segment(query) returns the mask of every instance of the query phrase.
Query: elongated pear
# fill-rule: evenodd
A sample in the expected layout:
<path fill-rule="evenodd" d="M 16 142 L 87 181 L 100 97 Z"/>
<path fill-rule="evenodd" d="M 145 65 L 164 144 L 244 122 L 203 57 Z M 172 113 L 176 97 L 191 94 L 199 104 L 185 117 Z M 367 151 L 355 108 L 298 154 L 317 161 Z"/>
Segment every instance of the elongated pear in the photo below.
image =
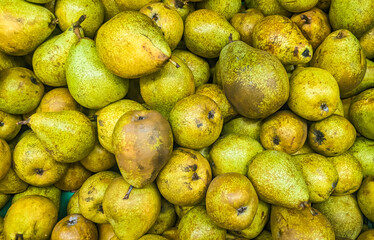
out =
<path fill-rule="evenodd" d="M 90 120 L 84 114 L 77 111 L 64 111 L 60 112 L 47 112 L 35 113 L 26 121 L 20 124 L 28 123 L 42 143 L 47 151 L 56 161 L 68 163 L 76 162 L 81 160 L 91 152 L 95 143 L 95 132 Z"/>
<path fill-rule="evenodd" d="M 32 58 L 32 63 L 35 74 L 41 82 L 47 85 L 56 87 L 59 86 L 65 86 L 66 84 L 65 66 L 67 58 L 69 54 L 70 49 L 72 45 L 79 41 L 79 39 L 73 31 L 80 31 L 83 37 L 83 31 L 79 25 L 86 19 L 84 14 L 80 19 L 64 32 L 48 40 L 39 46 L 35 51 Z"/>

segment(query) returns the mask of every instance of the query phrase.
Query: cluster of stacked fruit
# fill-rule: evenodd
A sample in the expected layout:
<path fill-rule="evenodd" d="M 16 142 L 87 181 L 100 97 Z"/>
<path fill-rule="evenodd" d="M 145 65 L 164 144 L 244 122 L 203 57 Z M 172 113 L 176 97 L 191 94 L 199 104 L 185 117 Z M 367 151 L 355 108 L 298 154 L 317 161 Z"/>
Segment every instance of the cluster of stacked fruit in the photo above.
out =
<path fill-rule="evenodd" d="M 0 239 L 62 239 L 143 240 L 308 239 L 374 239 L 371 223 L 374 219 L 374 63 L 370 59 L 374 58 L 374 0 L 186 0 L 0 0 L 0 208 L 5 217 L 0 217 Z M 67 205 L 62 204 L 61 194 L 74 191 Z"/>

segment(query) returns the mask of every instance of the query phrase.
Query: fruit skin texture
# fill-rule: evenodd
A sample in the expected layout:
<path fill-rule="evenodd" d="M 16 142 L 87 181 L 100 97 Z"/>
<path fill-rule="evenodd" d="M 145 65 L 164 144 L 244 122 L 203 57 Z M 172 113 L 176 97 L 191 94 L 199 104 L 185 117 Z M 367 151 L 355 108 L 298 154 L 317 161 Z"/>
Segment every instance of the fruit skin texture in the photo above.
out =
<path fill-rule="evenodd" d="M 357 194 L 357 199 L 359 207 L 362 212 L 370 221 L 374 221 L 374 177 L 370 176 L 370 177 L 365 178 L 361 185 L 359 190 Z"/>
<path fill-rule="evenodd" d="M 282 0 L 278 0 L 278 1 L 280 4 L 282 6 L 287 10 L 291 12 L 303 12 L 308 10 L 314 7 L 319 1 L 317 0 L 302 0 L 292 1 Z"/>
<path fill-rule="evenodd" d="M 122 175 L 126 181 L 135 187 L 141 188 L 151 183 L 156 179 L 157 175 L 167 162 L 171 155 L 173 147 L 173 135 L 168 121 L 158 112 L 154 110 L 131 111 L 124 114 L 118 121 L 113 132 L 113 141 L 117 163 Z"/>
<path fill-rule="evenodd" d="M 132 11 L 126 11 L 118 14 L 100 27 L 96 36 L 96 43 L 98 54 L 105 66 L 116 75 L 123 78 L 127 78 L 131 79 L 138 78 L 157 71 L 164 66 L 166 62 L 171 56 L 171 51 L 169 46 L 165 40 L 159 27 L 147 16 L 141 13 Z M 136 54 L 133 53 L 135 49 Z"/>
<path fill-rule="evenodd" d="M 74 215 L 69 215 L 60 220 L 55 226 L 52 232 L 51 240 L 64 240 L 71 239 L 92 240 L 98 240 L 98 231 L 94 223 L 86 219 L 80 214 L 72 214 Z"/>
<path fill-rule="evenodd" d="M 370 240 L 374 238 L 374 229 L 372 229 L 361 233 L 357 239 L 358 240 Z"/>
<path fill-rule="evenodd" d="M 197 8 L 202 9 L 209 9 L 214 11 L 225 17 L 229 21 L 233 16 L 235 14 L 240 10 L 242 3 L 241 5 L 241 0 L 207 0 L 203 1 L 199 0 L 197 4 Z"/>
<path fill-rule="evenodd" d="M 363 137 L 357 137 L 354 144 L 353 145 L 348 151 L 350 153 L 359 160 L 363 170 L 363 177 L 372 176 L 374 176 L 374 167 L 372 163 L 372 159 L 374 158 L 374 141 L 372 140 L 367 139 Z"/>
<path fill-rule="evenodd" d="M 265 118 L 275 112 L 287 101 L 289 94 L 289 83 L 286 71 L 280 61 L 274 56 L 268 52 L 253 48 L 241 41 L 234 41 L 223 48 L 219 56 L 221 78 L 222 78 L 223 89 L 228 100 L 234 107 L 237 112 L 243 116 L 253 119 Z"/>
<path fill-rule="evenodd" d="M 2 156 L 0 163 L 0 180 L 4 178 L 11 167 L 12 161 L 12 153 L 7 142 L 5 140 L 1 139 L 0 140 L 0 156 Z"/>

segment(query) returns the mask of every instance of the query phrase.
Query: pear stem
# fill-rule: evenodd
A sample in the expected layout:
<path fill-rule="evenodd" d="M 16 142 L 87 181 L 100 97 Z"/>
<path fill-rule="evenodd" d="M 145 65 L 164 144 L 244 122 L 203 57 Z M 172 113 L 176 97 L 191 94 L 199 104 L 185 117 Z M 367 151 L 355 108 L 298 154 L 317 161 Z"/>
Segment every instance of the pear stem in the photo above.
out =
<path fill-rule="evenodd" d="M 79 41 L 82 39 L 82 36 L 81 36 L 79 27 L 74 27 L 73 30 L 74 34 L 78 37 Z"/>
<path fill-rule="evenodd" d="M 128 199 L 131 192 L 133 188 L 133 187 L 131 184 L 126 194 L 123 199 L 126 200 L 124 199 Z"/>
<path fill-rule="evenodd" d="M 52 20 L 52 22 L 50 22 L 54 25 L 57 25 L 59 22 L 60 21 L 56 18 L 57 19 Z"/>
<path fill-rule="evenodd" d="M 177 69 L 178 67 L 179 69 L 180 65 L 171 59 L 169 59 L 169 62 L 173 64 L 173 66 L 174 64 Z"/>
<path fill-rule="evenodd" d="M 18 122 L 15 124 L 20 125 L 25 125 L 29 124 L 30 120 L 30 118 L 26 119 L 28 120 Z"/>
<path fill-rule="evenodd" d="M 17 233 L 15 237 L 15 240 L 23 240 L 24 238 L 23 239 L 23 234 L 21 234 Z"/>
<path fill-rule="evenodd" d="M 82 27 L 80 26 L 85 19 L 86 19 L 86 15 L 82 15 L 77 22 L 73 23 L 73 27 L 75 28 Z"/>

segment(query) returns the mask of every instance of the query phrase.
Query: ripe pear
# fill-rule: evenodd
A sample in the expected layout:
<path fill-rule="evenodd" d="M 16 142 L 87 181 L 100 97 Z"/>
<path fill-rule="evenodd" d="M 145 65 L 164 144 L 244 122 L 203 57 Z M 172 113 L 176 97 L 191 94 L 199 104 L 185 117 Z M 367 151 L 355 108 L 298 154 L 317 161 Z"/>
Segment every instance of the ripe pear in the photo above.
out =
<path fill-rule="evenodd" d="M 22 57 L 18 57 L 9 55 L 3 52 L 0 52 L 0 71 L 2 71 L 2 70 L 14 67 L 24 67 L 25 65 L 25 63 Z"/>
<path fill-rule="evenodd" d="M 241 6 L 242 5 L 240 0 L 204 0 L 206 1 L 201 1 L 197 4 L 197 8 L 200 9 L 207 9 L 212 10 L 225 17 L 228 21 L 240 10 Z"/>
<path fill-rule="evenodd" d="M 261 119 L 257 120 L 247 118 L 243 117 L 237 117 L 228 122 L 223 125 L 223 129 L 222 130 L 221 135 L 224 135 L 232 133 L 244 135 L 248 136 L 258 141 L 260 141 L 260 132 L 262 121 Z"/>
<path fill-rule="evenodd" d="M 339 177 L 338 173 L 334 165 L 331 160 L 321 155 L 314 153 L 307 154 L 303 154 L 294 156 L 291 158 L 295 164 L 302 174 L 304 178 L 308 188 L 309 194 L 309 199 L 311 203 L 322 202 L 327 200 L 337 185 Z"/>
<path fill-rule="evenodd" d="M 374 229 L 370 229 L 372 230 L 368 230 L 363 232 L 358 236 L 357 240 L 369 240 L 374 238 Z"/>
<path fill-rule="evenodd" d="M 0 209 L 4 209 L 3 208 L 8 202 L 11 199 L 12 195 L 10 194 L 5 194 L 0 192 Z M 1 232 L 0 235 L 1 237 Z"/>
<path fill-rule="evenodd" d="M 361 36 L 359 39 L 361 47 L 362 47 L 366 57 L 369 59 L 370 59 L 374 58 L 374 46 L 373 42 L 374 36 L 374 27 L 373 27 Z"/>
<path fill-rule="evenodd" d="M 69 110 L 73 110 L 80 111 L 81 107 L 75 100 L 72 96 L 68 89 L 69 88 L 55 88 L 44 94 L 42 99 L 41 100 L 39 105 L 36 110 L 36 112 L 57 112 Z"/>
<path fill-rule="evenodd" d="M 149 229 L 147 233 L 150 234 L 161 234 L 169 228 L 174 226 L 176 221 L 177 217 L 175 210 L 174 205 L 169 202 L 163 198 L 161 198 L 161 209 L 156 221 L 150 229 Z"/>
<path fill-rule="evenodd" d="M 4 194 L 14 194 L 22 192 L 26 190 L 29 185 L 29 184 L 20 179 L 11 166 L 7 172 L 5 176 L 0 180 L 0 192 Z"/>
<path fill-rule="evenodd" d="M 172 55 L 171 60 L 175 62 L 180 67 L 176 67 L 172 62 L 168 62 L 160 71 L 140 78 L 140 89 L 141 95 L 147 105 L 149 105 L 151 109 L 156 110 L 162 114 L 167 120 L 169 117 L 170 111 L 178 101 L 195 93 L 195 86 L 192 72 L 182 60 Z"/>
<path fill-rule="evenodd" d="M 81 212 L 79 206 L 79 190 L 80 189 L 76 190 L 69 200 L 67 207 L 67 215 L 77 214 L 81 214 Z"/>
<path fill-rule="evenodd" d="M 44 93 L 44 86 L 36 77 L 32 71 L 26 68 L 20 67 L 6 69 L 0 72 L 0 110 L 10 114 L 24 114 L 29 112 L 35 109 L 38 105 Z"/>
<path fill-rule="evenodd" d="M 43 196 L 49 198 L 56 206 L 58 210 L 60 207 L 61 190 L 52 185 L 53 186 L 43 187 L 38 187 L 30 185 L 29 186 L 25 191 L 14 195 L 12 199 L 12 204 L 13 204 L 20 199 L 26 196 L 35 195 Z"/>
<path fill-rule="evenodd" d="M 307 141 L 306 141 L 301 149 L 298 149 L 300 150 L 295 153 L 291 155 L 293 156 L 294 155 L 297 155 L 309 153 L 315 153 L 311 148 L 308 143 Z"/>
<path fill-rule="evenodd" d="M 212 10 L 206 9 L 201 9 L 193 12 L 188 15 L 185 22 L 184 36 L 184 40 L 187 47 L 191 52 L 197 55 L 207 58 L 215 58 L 219 56 L 221 51 L 223 47 L 229 43 L 229 39 L 232 39 L 234 41 L 240 39 L 240 35 L 225 18 Z"/>
<path fill-rule="evenodd" d="M 98 240 L 98 231 L 94 223 L 86 219 L 80 214 L 75 214 L 71 215 L 67 215 L 56 224 L 53 229 L 51 236 L 51 240 L 55 240 L 76 239 L 85 239 Z"/>
<path fill-rule="evenodd" d="M 73 45 L 70 50 L 69 55 L 66 61 L 66 79 L 69 91 L 75 100 L 81 105 L 90 109 L 98 109 L 123 98 L 127 93 L 129 86 L 129 82 L 127 79 L 123 79 L 110 72 L 101 61 L 97 53 L 95 43 L 94 41 L 88 38 L 81 38 L 78 42 Z"/>
<path fill-rule="evenodd" d="M 248 171 L 248 166 L 257 153 L 262 152 L 263 148 L 259 142 L 250 137 L 245 135 L 233 134 L 224 135 L 215 142 L 210 149 L 209 153 L 213 174 L 215 176 L 226 173 L 233 172 L 239 173 L 243 175 L 246 175 Z"/>
<path fill-rule="evenodd" d="M 223 119 L 221 111 L 218 106 L 213 100 L 206 96 L 197 94 L 193 94 L 178 101 L 173 108 L 170 113 L 169 121 L 172 128 L 175 141 L 180 146 L 193 149 L 200 149 L 208 146 L 215 142 L 218 138 L 222 129 L 223 123 Z"/>
<path fill-rule="evenodd" d="M 140 12 L 130 11 L 126 11 L 120 13 L 101 26 L 97 33 L 96 40 L 97 51 L 100 58 L 106 67 L 116 75 L 120 77 L 133 79 L 138 78 L 157 71 L 164 66 L 166 62 L 171 56 L 171 50 L 162 33 L 162 32 L 153 20 Z M 136 48 L 136 54 L 133 53 Z"/>
<path fill-rule="evenodd" d="M 120 10 L 123 11 L 130 11 L 128 10 L 136 11 L 140 10 L 143 7 L 148 4 L 155 2 L 160 2 L 160 0 L 140 0 L 136 1 L 122 0 L 115 0 L 116 4 L 118 5 Z"/>
<path fill-rule="evenodd" d="M 147 234 L 145 235 L 144 235 L 140 238 L 138 239 L 141 240 L 167 240 L 169 239 L 162 236 L 154 234 Z"/>
<path fill-rule="evenodd" d="M 344 195 L 342 196 L 331 196 L 325 201 L 321 203 L 318 203 L 311 205 L 315 208 L 324 215 L 325 215 L 331 224 L 334 231 L 337 239 L 356 239 L 360 233 L 362 228 L 363 222 L 363 217 L 356 200 L 353 195 Z"/>
<path fill-rule="evenodd" d="M 353 145 L 348 151 L 350 153 L 355 157 L 357 158 L 361 165 L 363 170 L 363 176 L 364 178 L 368 176 L 374 176 L 374 167 L 372 163 L 372 159 L 374 158 L 374 141 L 372 140 L 367 139 L 363 137 L 357 137 Z"/>
<path fill-rule="evenodd" d="M 345 98 L 352 97 L 358 94 L 367 89 L 372 88 L 374 87 L 374 62 L 369 60 L 370 59 L 366 59 L 367 65 L 366 72 L 364 77 L 360 84 L 356 86 L 356 87 L 345 93 L 340 96 L 343 98 Z"/>
<path fill-rule="evenodd" d="M 0 138 L 0 156 L 2 156 L 0 163 L 0 180 L 4 178 L 7 174 L 10 168 L 11 168 L 12 160 L 12 153 L 10 148 L 8 144 L 5 140 Z"/>
<path fill-rule="evenodd" d="M 77 111 L 63 111 L 61 112 L 56 112 L 34 113 L 25 123 L 29 124 L 36 135 L 40 140 L 46 151 L 57 161 L 65 163 L 70 163 L 80 161 L 92 151 L 95 143 L 95 132 L 88 117 Z"/>
<path fill-rule="evenodd" d="M 291 158 L 291 156 L 286 153 L 273 150 L 266 150 L 257 154 L 249 165 L 248 176 L 252 183 L 260 199 L 268 203 L 290 208 L 295 208 L 300 209 L 304 208 L 306 203 L 309 199 L 309 194 L 307 185 L 301 173 Z"/>
<path fill-rule="evenodd" d="M 34 50 L 52 33 L 56 26 L 57 21 L 53 13 L 41 6 L 22 0 L 2 0 L 0 3 L 0 22 L 2 22 L 0 33 L 0 50 L 4 53 L 17 56 L 21 56 L 29 54 Z"/>
<path fill-rule="evenodd" d="M 240 40 L 244 42 L 251 46 L 253 45 L 253 40 L 252 36 L 254 27 L 264 16 L 260 10 L 253 8 L 249 8 L 251 9 L 248 9 L 243 12 L 239 12 L 233 15 L 233 16 L 230 21 L 230 22 L 235 29 L 240 33 Z"/>
<path fill-rule="evenodd" d="M 245 0 L 245 4 L 247 8 L 254 8 L 260 10 L 265 16 L 274 15 L 280 15 L 287 16 L 287 17 L 291 15 L 291 13 L 284 8 L 278 1 L 279 0 Z"/>
<path fill-rule="evenodd" d="M 315 209 L 311 208 L 305 208 L 301 210 L 287 208 L 273 205 L 271 209 L 271 217 L 270 222 L 273 239 L 279 240 L 282 239 L 296 239 L 313 240 L 318 239 L 331 240 L 335 240 L 335 236 L 333 228 L 327 217 Z"/>
<path fill-rule="evenodd" d="M 26 196 L 20 199 L 10 206 L 6 214 L 4 220 L 4 235 L 6 239 L 33 239 L 48 240 L 52 232 L 53 228 L 57 221 L 58 214 L 58 210 L 54 203 L 49 199 L 42 196 L 32 195 L 30 196 Z"/>
<path fill-rule="evenodd" d="M 153 182 L 156 178 L 158 174 L 168 161 L 171 155 L 173 147 L 173 134 L 169 122 L 158 112 L 154 110 L 139 110 L 125 113 L 118 121 L 113 132 L 113 143 L 118 166 L 124 179 L 134 187 L 141 188 Z"/>
<path fill-rule="evenodd" d="M 95 144 L 94 148 L 88 156 L 80 161 L 81 164 L 88 170 L 92 172 L 98 172 L 107 170 L 115 166 L 116 164 L 116 160 L 114 154 L 110 153 L 109 151 L 102 147 L 97 138 Z"/>
<path fill-rule="evenodd" d="M 178 226 L 179 239 L 190 240 L 226 240 L 226 230 L 216 225 L 209 216 L 204 206 L 196 206 L 187 213 L 181 220 Z"/>
<path fill-rule="evenodd" d="M 272 239 L 272 234 L 269 232 L 265 230 L 263 230 L 260 235 L 259 235 L 255 238 L 253 239 L 256 240 L 272 240 L 273 238 Z"/>
<path fill-rule="evenodd" d="M 334 165 L 339 175 L 339 179 L 337 184 L 332 194 L 335 195 L 344 195 L 351 194 L 355 192 L 359 189 L 362 182 L 363 176 L 363 170 L 361 165 L 357 158 L 347 151 L 346 153 L 333 157 L 328 158 Z"/>
<path fill-rule="evenodd" d="M 102 171 L 89 177 L 83 184 L 79 190 L 79 194 L 78 198 L 79 206 L 81 213 L 85 218 L 95 223 L 108 223 L 105 213 L 103 211 L 102 203 L 105 192 L 107 188 L 112 181 L 114 179 L 121 176 L 118 173 L 110 171 Z"/>
<path fill-rule="evenodd" d="M 182 18 L 184 22 L 189 13 L 195 11 L 194 5 L 192 4 L 187 4 L 189 3 L 181 0 L 163 0 L 164 4 L 165 4 L 176 10 Z"/>
<path fill-rule="evenodd" d="M 174 205 L 183 206 L 189 206 L 196 205 L 204 199 L 208 186 L 212 179 L 212 174 L 209 163 L 198 151 L 185 148 L 176 148 L 173 152 L 168 162 L 160 172 L 157 178 L 157 186 L 163 197 Z"/>
<path fill-rule="evenodd" d="M 117 4 L 115 0 L 101 0 L 102 3 L 104 8 L 104 22 L 108 21 L 109 20 L 120 12 L 119 7 Z"/>
<path fill-rule="evenodd" d="M 358 40 L 351 32 L 345 29 L 341 29 L 333 32 L 328 35 L 315 52 L 313 58 L 310 63 L 310 66 L 324 69 L 330 72 L 338 83 L 340 91 L 342 95 L 359 85 L 365 75 L 366 69 L 366 58 Z"/>
<path fill-rule="evenodd" d="M 276 111 L 287 101 L 289 94 L 289 84 L 287 74 L 281 63 L 276 57 L 265 51 L 253 48 L 241 41 L 234 41 L 223 48 L 220 54 L 220 69 L 223 87 L 226 96 L 229 101 L 234 107 L 237 112 L 243 116 L 253 119 L 265 118 Z"/>
<path fill-rule="evenodd" d="M 98 138 L 101 145 L 107 150 L 112 153 L 116 152 L 112 143 L 112 139 L 113 131 L 118 120 L 122 115 L 129 111 L 136 110 L 145 110 L 145 107 L 139 103 L 135 101 L 127 99 L 122 99 L 107 106 L 101 109 L 96 112 L 97 118 L 97 124 Z"/>
<path fill-rule="evenodd" d="M 308 63 L 312 59 L 313 49 L 310 43 L 304 36 L 296 24 L 286 17 L 278 15 L 271 16 L 268 16 L 259 21 L 253 29 L 253 45 L 254 47 L 271 53 L 277 57 L 283 64 L 301 64 Z"/>
<path fill-rule="evenodd" d="M 313 150 L 325 156 L 334 156 L 339 155 L 343 153 L 349 149 L 354 143 L 356 136 L 356 131 L 353 125 L 345 118 L 341 116 L 337 115 L 333 115 L 318 122 L 314 122 L 310 127 L 308 133 L 308 140 L 309 144 Z"/>
<path fill-rule="evenodd" d="M 318 0 L 300 0 L 292 1 L 282 0 L 278 0 L 279 4 L 287 10 L 291 12 L 302 12 L 307 11 L 314 7 L 318 2 Z"/>
<path fill-rule="evenodd" d="M 120 177 L 113 180 L 108 187 L 104 195 L 103 202 L 103 209 L 110 224 L 111 224 L 116 235 L 120 239 L 137 240 L 148 231 L 156 221 L 161 209 L 161 197 L 154 183 L 148 185 L 142 188 L 133 188 L 121 177 Z"/>
<path fill-rule="evenodd" d="M 357 198 L 358 204 L 362 213 L 371 221 L 373 221 L 374 219 L 374 200 L 373 202 L 374 196 L 374 177 L 370 176 L 364 179 L 357 194 Z"/>
<path fill-rule="evenodd" d="M 98 224 L 97 226 L 99 233 L 99 240 L 111 240 L 116 237 L 112 226 L 108 223 L 104 224 Z"/>
<path fill-rule="evenodd" d="M 82 15 L 86 15 L 86 20 L 80 25 L 83 29 L 86 36 L 93 38 L 95 34 L 98 29 L 102 24 L 104 20 L 104 6 L 100 0 L 81 0 L 77 1 L 67 0 L 56 0 L 55 13 L 59 21 L 59 26 L 62 31 L 66 31 L 71 25 L 79 19 Z"/>
<path fill-rule="evenodd" d="M 87 179 L 92 175 L 92 172 L 91 172 L 85 168 L 83 166 L 80 162 L 73 162 L 75 163 L 70 163 L 66 172 L 59 181 L 57 181 L 54 185 L 60 189 L 64 191 L 74 191 L 79 189 L 86 180 Z"/>

